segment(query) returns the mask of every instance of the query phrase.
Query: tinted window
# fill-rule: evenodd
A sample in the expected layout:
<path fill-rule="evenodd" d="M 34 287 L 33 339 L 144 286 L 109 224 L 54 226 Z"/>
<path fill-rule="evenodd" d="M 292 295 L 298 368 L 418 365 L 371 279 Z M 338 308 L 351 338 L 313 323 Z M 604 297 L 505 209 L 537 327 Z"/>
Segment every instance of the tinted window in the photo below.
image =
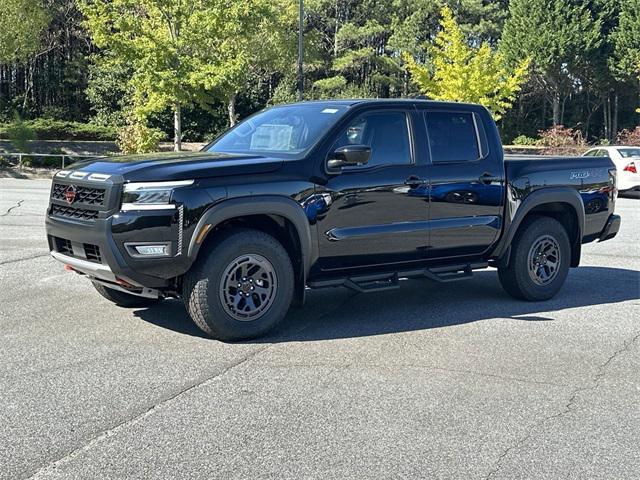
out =
<path fill-rule="evenodd" d="M 433 163 L 444 162 L 475 161 L 480 157 L 475 126 L 472 113 L 440 112 L 430 112 L 425 115 L 429 138 L 432 159 Z"/>
<path fill-rule="evenodd" d="M 371 157 L 366 167 L 393 164 L 406 164 L 411 162 L 410 146 L 408 132 L 407 119 L 405 114 L 401 112 L 374 112 L 357 117 L 343 132 L 336 143 L 335 148 L 347 145 L 363 144 L 371 147 Z"/>
<path fill-rule="evenodd" d="M 621 148 L 617 149 L 620 155 L 624 158 L 640 157 L 640 148 Z"/>
<path fill-rule="evenodd" d="M 592 151 L 588 151 L 582 156 L 596 156 L 597 150 L 590 150 Z"/>
<path fill-rule="evenodd" d="M 347 107 L 339 105 L 329 107 L 325 104 L 312 104 L 308 105 L 295 105 L 270 108 L 246 119 L 234 128 L 221 136 L 206 150 L 212 152 L 267 153 L 273 155 L 283 155 L 300 154 L 313 145 L 346 111 Z"/>

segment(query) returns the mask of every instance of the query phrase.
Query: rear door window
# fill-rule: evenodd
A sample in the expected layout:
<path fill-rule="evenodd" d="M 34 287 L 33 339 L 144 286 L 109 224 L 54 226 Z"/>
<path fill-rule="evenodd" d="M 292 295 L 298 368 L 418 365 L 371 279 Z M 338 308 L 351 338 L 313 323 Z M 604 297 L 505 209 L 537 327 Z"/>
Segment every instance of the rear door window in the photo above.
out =
<path fill-rule="evenodd" d="M 425 117 L 429 139 L 432 163 L 464 162 L 475 161 L 480 158 L 480 151 L 477 130 L 473 115 L 469 112 L 434 112 L 425 112 Z"/>

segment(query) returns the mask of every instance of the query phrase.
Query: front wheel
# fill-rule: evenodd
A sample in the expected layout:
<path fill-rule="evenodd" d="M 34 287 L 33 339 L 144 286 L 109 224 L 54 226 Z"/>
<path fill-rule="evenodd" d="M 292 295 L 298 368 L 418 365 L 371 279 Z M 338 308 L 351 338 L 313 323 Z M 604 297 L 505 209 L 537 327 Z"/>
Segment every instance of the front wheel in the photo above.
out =
<path fill-rule="evenodd" d="M 224 235 L 210 251 L 205 254 L 185 277 L 183 284 L 183 299 L 188 312 L 195 324 L 209 336 L 222 340 L 237 340 L 258 336 L 275 326 L 286 314 L 291 304 L 294 288 L 294 273 L 288 253 L 276 239 L 265 233 L 257 230 L 241 229 Z"/>
<path fill-rule="evenodd" d="M 571 260 L 571 250 L 569 238 L 563 226 L 556 220 L 549 217 L 536 216 L 526 220 L 525 224 L 521 226 L 513 240 L 510 260 L 507 267 L 499 267 L 498 272 L 500 281 L 504 289 L 513 297 L 524 300 L 535 301 L 547 300 L 556 295 L 566 280 Z"/>

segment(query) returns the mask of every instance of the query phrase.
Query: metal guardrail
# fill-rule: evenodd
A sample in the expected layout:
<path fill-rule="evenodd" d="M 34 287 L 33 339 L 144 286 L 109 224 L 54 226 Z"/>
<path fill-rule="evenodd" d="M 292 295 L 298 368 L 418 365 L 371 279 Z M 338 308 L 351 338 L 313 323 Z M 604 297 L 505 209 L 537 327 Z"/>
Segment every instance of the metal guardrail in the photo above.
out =
<path fill-rule="evenodd" d="M 65 154 L 48 154 L 26 153 L 6 153 L 0 152 L 0 157 L 18 157 L 18 165 L 22 165 L 22 161 L 23 157 L 61 157 L 61 168 L 65 169 L 65 158 L 72 159 L 91 158 L 96 157 L 101 155 L 97 154 L 89 155 Z"/>

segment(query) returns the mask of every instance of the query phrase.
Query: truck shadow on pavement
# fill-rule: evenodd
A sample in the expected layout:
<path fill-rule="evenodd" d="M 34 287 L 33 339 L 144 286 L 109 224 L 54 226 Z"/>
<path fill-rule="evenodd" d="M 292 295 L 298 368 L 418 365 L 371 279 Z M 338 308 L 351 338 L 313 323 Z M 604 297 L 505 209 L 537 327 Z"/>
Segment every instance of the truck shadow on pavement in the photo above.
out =
<path fill-rule="evenodd" d="M 246 343 L 274 343 L 298 341 L 312 341 L 369 336 L 445 327 L 490 319 L 505 319 L 511 321 L 554 321 L 554 312 L 568 309 L 617 303 L 640 298 L 640 272 L 626 269 L 587 266 L 571 270 L 563 289 L 554 299 L 542 302 L 526 302 L 513 299 L 502 290 L 495 271 L 478 272 L 471 280 L 445 284 L 420 279 L 403 281 L 399 289 L 369 294 L 358 294 L 343 288 L 308 291 L 304 308 L 292 308 L 281 324 L 272 333 Z M 189 318 L 181 302 L 172 300 L 150 308 L 135 311 L 135 315 L 145 321 L 182 334 L 205 337 Z"/>

